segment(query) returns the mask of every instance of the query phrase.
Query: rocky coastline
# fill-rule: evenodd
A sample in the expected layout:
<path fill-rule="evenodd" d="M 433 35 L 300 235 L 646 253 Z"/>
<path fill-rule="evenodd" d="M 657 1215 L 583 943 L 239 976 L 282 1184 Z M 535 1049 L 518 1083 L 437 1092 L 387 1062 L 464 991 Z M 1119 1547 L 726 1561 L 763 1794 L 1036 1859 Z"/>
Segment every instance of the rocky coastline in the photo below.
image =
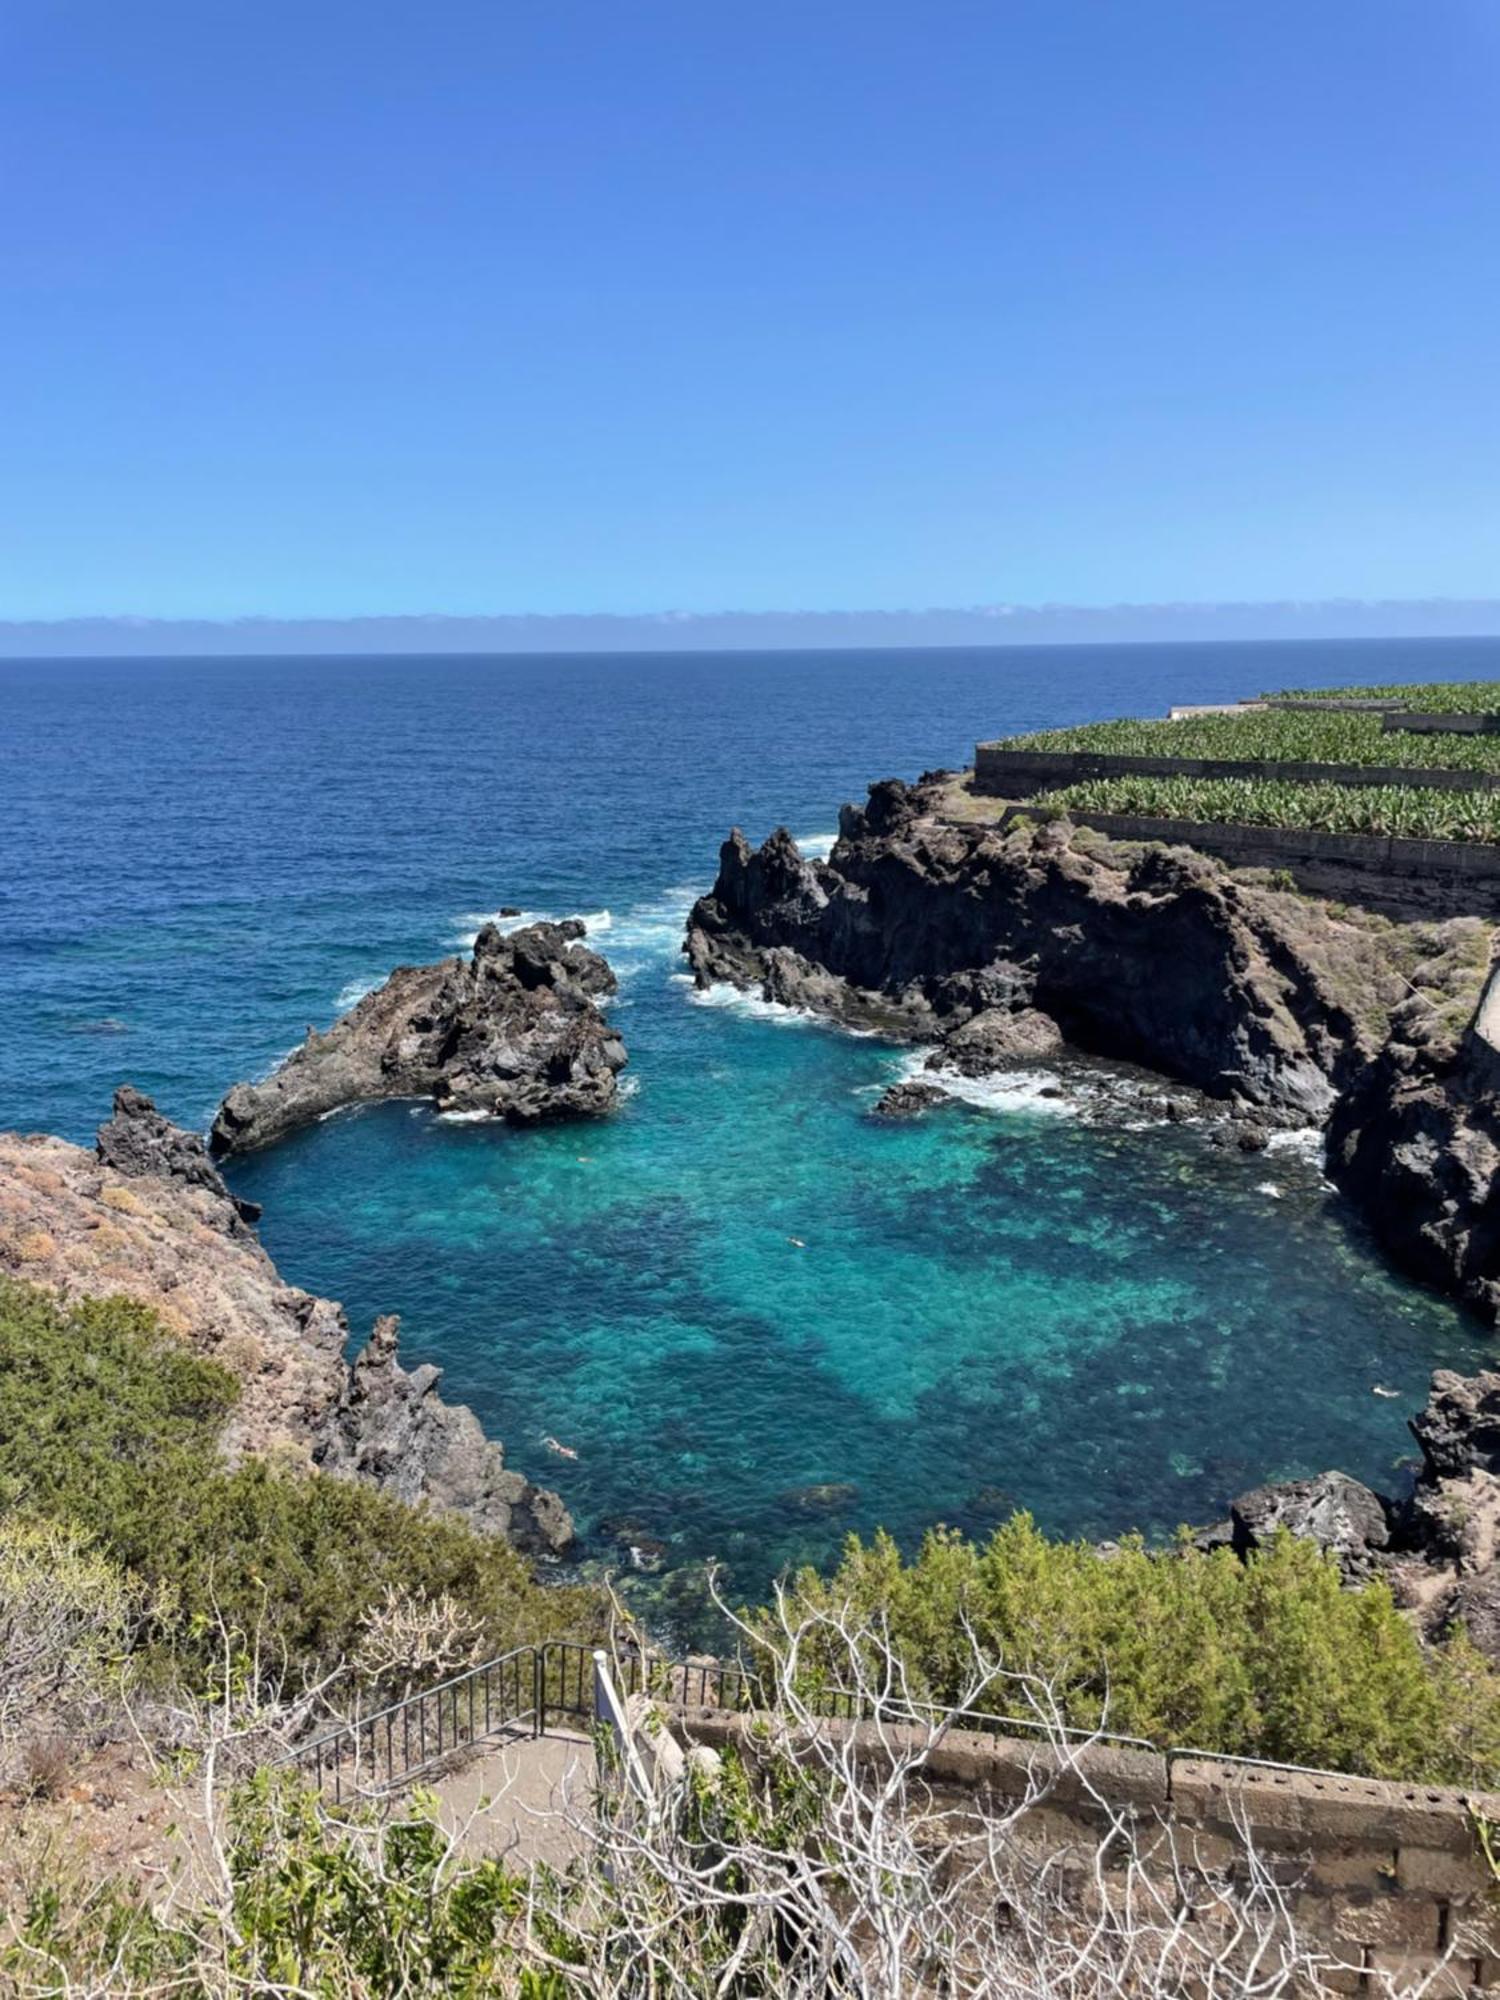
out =
<path fill-rule="evenodd" d="M 451 1512 L 537 1556 L 561 1555 L 574 1545 L 573 1523 L 560 1497 L 507 1467 L 502 1446 L 487 1437 L 472 1410 L 441 1397 L 439 1368 L 402 1366 L 396 1318 L 381 1318 L 352 1364 L 346 1357 L 350 1329 L 342 1305 L 285 1283 L 253 1230 L 257 1211 L 229 1191 L 200 1138 L 172 1125 L 140 1091 L 123 1086 L 93 1152 L 49 1136 L 0 1134 L 0 1273 L 75 1299 L 124 1295 L 149 1306 L 166 1329 L 229 1370 L 242 1386 L 222 1442 L 229 1458 L 270 1454 L 318 1468 L 329 1476 L 360 1480 L 441 1512 Z"/>
<path fill-rule="evenodd" d="M 1162 1078 L 1158 1115 L 1216 1114 L 1229 1141 L 1255 1150 L 1277 1128 L 1317 1126 L 1326 1140 L 1326 1168 L 1400 1267 L 1494 1321 L 1500 1314 L 1500 988 L 1492 973 L 1494 925 L 1480 916 L 1410 924 L 1311 898 L 1183 847 L 1113 842 L 1070 823 L 975 825 L 954 814 L 956 774 L 931 773 L 911 787 L 893 779 L 873 786 L 865 808 L 845 807 L 828 861 L 806 860 L 783 828 L 755 850 L 736 829 L 722 847 L 716 884 L 692 909 L 684 949 L 699 986 L 724 981 L 843 1023 L 932 1045 L 922 1074 L 895 1084 L 877 1108 L 882 1116 L 922 1115 L 946 1094 L 926 1076 L 975 1076 L 1044 1060 L 1067 1048 L 1142 1065 Z M 1248 1554 L 1283 1528 L 1331 1552 L 1350 1584 L 1381 1576 L 1430 1637 L 1459 1625 L 1491 1660 L 1500 1661 L 1500 1370 L 1467 1377 L 1438 1370 L 1425 1408 L 1409 1425 L 1423 1458 L 1409 1493 L 1382 1496 L 1340 1471 L 1255 1488 L 1194 1542 Z"/>
<path fill-rule="evenodd" d="M 1421 1453 L 1421 1465 L 1408 1494 L 1394 1497 L 1377 1493 L 1343 1472 L 1329 1471 L 1310 1479 L 1267 1484 L 1237 1498 L 1228 1519 L 1196 1535 L 1198 1547 L 1230 1546 L 1243 1556 L 1263 1546 L 1280 1530 L 1311 1540 L 1333 1556 L 1350 1585 L 1382 1578 L 1428 1638 L 1436 1639 L 1459 1627 L 1487 1659 L 1500 1664 L 1500 1372 L 1487 1371 L 1468 1377 L 1443 1369 L 1435 1372 L 1426 1406 L 1408 1425 Z"/>
<path fill-rule="evenodd" d="M 873 786 L 864 808 L 845 807 L 829 860 L 806 860 L 783 829 L 755 850 L 736 829 L 722 848 L 717 882 L 692 910 L 684 950 L 700 987 L 723 981 L 842 1022 L 931 1044 L 927 1070 L 973 1076 L 1048 1057 L 1063 1047 L 1138 1064 L 1162 1077 L 1161 1116 L 1180 1116 L 1183 1086 L 1252 1148 L 1272 1129 L 1317 1126 L 1327 1135 L 1327 1171 L 1363 1213 L 1395 1263 L 1493 1320 L 1500 1316 L 1500 1048 L 1500 1004 L 1487 1001 L 1494 926 L 1477 916 L 1411 924 L 1299 894 L 1184 847 L 1114 842 L 1070 823 L 968 824 L 954 812 L 956 777 L 938 772 L 910 787 L 894 779 Z M 907 1082 L 881 1106 L 888 1115 L 921 1111 L 930 1096 Z"/>
<path fill-rule="evenodd" d="M 455 956 L 430 965 L 399 968 L 323 1033 L 309 1026 L 304 1042 L 261 1082 L 236 1084 L 223 1099 L 208 1141 L 215 1158 L 258 1148 L 345 1106 L 394 1098 L 429 1098 L 438 1109 L 528 1126 L 550 1119 L 604 1115 L 617 1103 L 619 1073 L 628 1061 L 623 1041 L 601 1013 L 599 1002 L 616 989 L 608 962 L 584 945 L 585 927 L 579 920 L 533 924 L 506 934 L 491 922 L 479 930 L 470 960 Z"/>

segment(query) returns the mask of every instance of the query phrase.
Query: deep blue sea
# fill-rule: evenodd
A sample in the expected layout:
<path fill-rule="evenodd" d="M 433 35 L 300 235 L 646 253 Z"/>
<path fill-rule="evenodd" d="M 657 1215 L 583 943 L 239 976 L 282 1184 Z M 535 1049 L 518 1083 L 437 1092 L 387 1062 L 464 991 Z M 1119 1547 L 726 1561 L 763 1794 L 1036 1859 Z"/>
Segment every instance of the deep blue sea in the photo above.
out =
<path fill-rule="evenodd" d="M 754 1594 L 786 1562 L 829 1559 L 845 1532 L 885 1523 L 908 1544 L 938 1520 L 977 1529 L 1022 1503 L 1050 1529 L 1095 1535 L 1210 1518 L 1251 1482 L 1336 1465 L 1387 1482 L 1409 1447 L 1403 1423 L 1434 1365 L 1472 1362 L 1484 1336 L 1448 1306 L 1390 1275 L 1295 1149 L 1246 1160 L 1181 1129 L 1105 1130 L 1080 1113 L 1077 1075 L 1055 1099 L 1020 1084 L 907 1124 L 868 1115 L 903 1052 L 722 995 L 695 997 L 678 970 L 683 921 L 730 825 L 829 840 L 840 805 L 878 777 L 968 761 L 977 737 L 1304 682 L 1500 675 L 1500 640 L 655 656 L 0 662 L 0 1123 L 88 1140 L 119 1080 L 133 1080 L 181 1122 L 204 1127 L 228 1084 L 256 1074 L 398 964 L 461 949 L 498 906 L 584 917 L 622 981 L 614 1012 L 631 1050 L 632 1095 L 610 1122 L 523 1133 L 445 1122 L 408 1103 L 342 1115 L 232 1169 L 237 1187 L 266 1204 L 263 1237 L 289 1279 L 344 1300 L 360 1336 L 379 1310 L 402 1314 L 407 1360 L 435 1359 L 527 1473 L 561 1489 L 600 1557 L 634 1545 L 664 1566 L 650 1587 L 690 1604 L 702 1558 L 725 1562 L 731 1590 Z M 575 1463 L 548 1455 L 547 1434 L 577 1449 Z"/>

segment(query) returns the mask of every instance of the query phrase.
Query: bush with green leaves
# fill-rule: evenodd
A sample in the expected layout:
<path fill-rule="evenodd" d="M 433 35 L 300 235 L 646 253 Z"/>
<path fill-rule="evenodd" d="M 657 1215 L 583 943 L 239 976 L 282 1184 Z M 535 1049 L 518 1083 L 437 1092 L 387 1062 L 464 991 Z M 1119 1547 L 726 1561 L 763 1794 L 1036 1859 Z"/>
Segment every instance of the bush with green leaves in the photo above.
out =
<path fill-rule="evenodd" d="M 366 1622 L 393 1592 L 420 1598 L 451 1598 L 474 1623 L 485 1652 L 594 1628 L 598 1609 L 592 1592 L 538 1585 L 526 1560 L 500 1538 L 480 1534 L 457 1517 L 434 1515 L 365 1485 L 253 1458 L 226 1465 L 217 1440 L 236 1393 L 234 1378 L 163 1330 L 145 1306 L 120 1298 L 66 1305 L 38 1288 L 0 1282 L 0 1510 L 66 1525 L 147 1586 L 171 1591 L 172 1611 L 156 1619 L 156 1638 L 187 1652 L 208 1649 L 216 1623 L 260 1633 L 311 1672 L 354 1652 Z"/>
<path fill-rule="evenodd" d="M 261 1773 L 231 1801 L 225 1854 L 230 1892 L 225 1908 L 202 1902 L 179 1915 L 159 1914 L 124 1880 L 91 1888 L 53 1876 L 36 1890 L 0 1954 L 0 1971 L 17 1980 L 16 1991 L 171 1993 L 192 2000 L 223 1994 L 362 1996 L 517 1996 L 517 2000 L 566 2000 L 568 1989 L 555 1972 L 522 1964 L 511 1930 L 524 1907 L 524 1881 L 497 1859 L 456 1861 L 430 1795 L 418 1792 L 389 1820 L 339 1826 L 313 1794 L 285 1773 Z"/>
<path fill-rule="evenodd" d="M 883 1532 L 867 1544 L 853 1538 L 831 1577 L 804 1569 L 789 1585 L 789 1616 L 819 1619 L 830 1641 L 802 1648 L 803 1672 L 837 1683 L 842 1674 L 840 1632 L 870 1620 L 888 1635 L 918 1697 L 940 1705 L 959 1699 L 972 1656 L 968 1632 L 1003 1671 L 986 1706 L 1024 1715 L 1027 1683 L 1045 1685 L 1071 1727 L 1098 1728 L 1151 1741 L 1388 1777 L 1495 1781 L 1500 1775 L 1500 1682 L 1463 1641 L 1429 1654 L 1381 1582 L 1346 1590 L 1335 1563 L 1310 1543 L 1284 1535 L 1245 1562 L 1229 1550 L 1156 1552 L 1135 1536 L 1104 1555 L 1088 1543 L 1049 1540 L 1026 1514 L 1016 1514 L 982 1546 L 944 1529 L 932 1532 L 910 1563 Z M 762 1612 L 757 1627 L 768 1638 L 774 1628 Z"/>

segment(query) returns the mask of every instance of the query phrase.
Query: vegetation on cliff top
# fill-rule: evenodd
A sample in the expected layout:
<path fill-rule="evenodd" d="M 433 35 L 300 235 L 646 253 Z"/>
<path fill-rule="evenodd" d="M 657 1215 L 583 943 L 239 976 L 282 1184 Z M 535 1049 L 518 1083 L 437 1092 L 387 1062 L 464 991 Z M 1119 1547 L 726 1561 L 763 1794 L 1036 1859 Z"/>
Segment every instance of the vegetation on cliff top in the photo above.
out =
<path fill-rule="evenodd" d="M 214 1624 L 263 1632 L 309 1675 L 353 1652 L 370 1614 L 392 1593 L 455 1602 L 485 1652 L 591 1626 L 596 1608 L 591 1593 L 538 1586 L 525 1559 L 498 1537 L 481 1535 L 459 1519 L 415 1509 L 369 1486 L 258 1458 L 227 1466 L 218 1449 L 219 1432 L 236 1396 L 234 1378 L 162 1330 L 147 1307 L 120 1298 L 65 1304 L 38 1288 L 0 1280 L 0 1514 L 62 1524 L 156 1596 L 152 1638 L 180 1656 L 211 1647 Z"/>
<path fill-rule="evenodd" d="M 1270 700 L 1398 700 L 1414 712 L 1450 714 L 1500 712 L 1500 680 L 1438 683 L 1384 683 L 1326 688 L 1294 688 L 1269 691 L 1260 698 Z"/>
<path fill-rule="evenodd" d="M 1500 793 L 1439 791 L 1416 787 L 1350 786 L 1243 778 L 1152 777 L 1127 775 L 1086 780 L 1041 791 L 1027 803 L 1061 812 L 1104 813 L 1227 824 L 1418 839 L 1500 844 Z"/>
<path fill-rule="evenodd" d="M 1032 1690 L 1044 1688 L 1067 1724 L 1182 1746 L 1394 1778 L 1500 1785 L 1500 1679 L 1465 1638 L 1426 1650 L 1380 1581 L 1347 1590 L 1332 1557 L 1286 1533 L 1244 1562 L 1229 1549 L 1164 1556 L 1129 1536 L 1105 1556 L 1087 1542 L 1052 1542 L 1020 1513 L 981 1547 L 945 1529 L 931 1533 L 909 1564 L 889 1536 L 852 1540 L 832 1576 L 805 1569 L 791 1581 L 784 1605 L 751 1621 L 769 1639 L 784 1617 L 828 1634 L 826 1653 L 814 1641 L 801 1647 L 801 1669 L 811 1683 L 841 1675 L 850 1624 L 881 1632 L 903 1664 L 913 1694 L 939 1706 L 958 1701 L 974 1645 L 1007 1669 L 983 1704 L 992 1711 L 1026 1715 Z"/>
<path fill-rule="evenodd" d="M 1117 719 L 1003 739 L 993 747 L 1008 751 L 1105 754 L 1163 758 L 1339 764 L 1400 769 L 1449 769 L 1500 775 L 1500 736 L 1384 731 L 1380 713 L 1271 709 L 1170 719 Z"/>

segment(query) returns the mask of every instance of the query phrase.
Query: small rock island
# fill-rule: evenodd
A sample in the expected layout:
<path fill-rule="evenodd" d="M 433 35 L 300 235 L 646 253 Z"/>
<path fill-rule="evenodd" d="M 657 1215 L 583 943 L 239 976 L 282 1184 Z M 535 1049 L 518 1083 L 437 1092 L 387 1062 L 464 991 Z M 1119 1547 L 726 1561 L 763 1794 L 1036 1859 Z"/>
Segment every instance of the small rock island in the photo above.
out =
<path fill-rule="evenodd" d="M 557 923 L 539 922 L 507 934 L 491 922 L 479 931 L 470 961 L 456 956 L 430 965 L 400 968 L 323 1033 L 309 1028 L 306 1040 L 261 1083 L 238 1083 L 226 1095 L 211 1128 L 210 1147 L 218 1157 L 262 1147 L 340 1107 L 386 1099 L 429 1097 L 441 1111 L 488 1115 L 514 1125 L 609 1113 L 618 1099 L 618 1075 L 628 1061 L 624 1044 L 597 1003 L 617 987 L 607 960 L 583 944 L 585 925 L 575 919 Z"/>

